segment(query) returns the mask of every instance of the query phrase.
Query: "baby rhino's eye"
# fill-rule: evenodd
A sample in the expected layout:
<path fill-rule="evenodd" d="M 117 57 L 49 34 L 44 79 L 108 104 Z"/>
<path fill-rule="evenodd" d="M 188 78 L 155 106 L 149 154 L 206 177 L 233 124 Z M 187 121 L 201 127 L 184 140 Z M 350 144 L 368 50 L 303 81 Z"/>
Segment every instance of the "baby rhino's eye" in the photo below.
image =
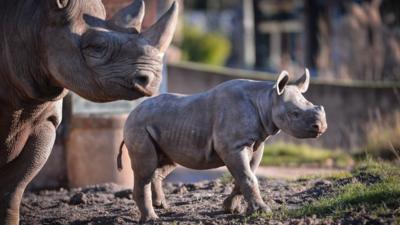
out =
<path fill-rule="evenodd" d="M 293 110 L 295 111 L 290 112 L 290 116 L 296 118 L 298 118 L 300 114 L 301 113 L 297 110 Z"/>

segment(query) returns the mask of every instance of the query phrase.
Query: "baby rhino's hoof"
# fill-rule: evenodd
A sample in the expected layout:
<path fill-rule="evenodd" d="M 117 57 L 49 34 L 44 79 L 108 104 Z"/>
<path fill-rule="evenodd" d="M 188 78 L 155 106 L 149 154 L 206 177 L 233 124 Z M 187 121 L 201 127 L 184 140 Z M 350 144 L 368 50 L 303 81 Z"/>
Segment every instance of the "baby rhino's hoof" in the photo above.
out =
<path fill-rule="evenodd" d="M 265 213 L 269 214 L 273 212 L 272 211 L 271 208 L 264 203 L 262 204 L 249 204 L 247 211 L 247 214 L 260 213 Z"/>
<path fill-rule="evenodd" d="M 154 214 L 154 215 L 143 216 L 141 217 L 139 222 L 144 223 L 155 221 L 159 220 L 159 217 L 158 216 Z"/>
<path fill-rule="evenodd" d="M 237 214 L 241 214 L 243 212 L 243 208 L 241 204 L 241 200 L 239 196 L 234 196 L 236 197 L 228 197 L 228 198 L 224 200 L 223 205 L 224 211 L 227 213 Z"/>
<path fill-rule="evenodd" d="M 153 201 L 153 206 L 157 208 L 166 209 L 170 208 L 169 207 L 168 203 L 164 200 L 162 201 Z"/>

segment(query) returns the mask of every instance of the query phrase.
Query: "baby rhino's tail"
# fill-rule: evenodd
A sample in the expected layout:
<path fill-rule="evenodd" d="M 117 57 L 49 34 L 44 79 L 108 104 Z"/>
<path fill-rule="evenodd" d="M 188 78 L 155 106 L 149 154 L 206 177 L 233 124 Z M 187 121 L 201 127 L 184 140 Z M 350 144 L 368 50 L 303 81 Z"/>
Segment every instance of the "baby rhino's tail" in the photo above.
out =
<path fill-rule="evenodd" d="M 122 149 L 125 143 L 124 140 L 123 140 L 120 145 L 119 150 L 119 152 L 117 158 L 117 167 L 120 172 L 123 168 L 122 163 Z"/>

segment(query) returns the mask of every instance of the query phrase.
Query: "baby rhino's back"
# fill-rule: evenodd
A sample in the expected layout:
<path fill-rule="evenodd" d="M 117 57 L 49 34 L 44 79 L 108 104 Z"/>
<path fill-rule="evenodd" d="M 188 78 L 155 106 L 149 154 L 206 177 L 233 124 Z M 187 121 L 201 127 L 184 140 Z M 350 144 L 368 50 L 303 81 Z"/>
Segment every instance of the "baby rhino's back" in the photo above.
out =
<path fill-rule="evenodd" d="M 195 126 L 205 126 L 204 122 L 210 119 L 211 113 L 209 101 L 210 96 L 205 94 L 201 94 L 189 96 L 185 95 L 167 93 L 169 94 L 163 94 L 153 98 L 149 98 L 137 107 L 133 112 L 136 121 L 147 126 L 154 126 L 169 130 L 169 129 L 176 130 L 182 126 L 182 129 Z"/>
<path fill-rule="evenodd" d="M 146 100 L 136 108 L 128 118 L 127 127 L 130 127 L 128 132 L 135 132 L 135 127 L 138 129 L 146 129 L 146 131 L 158 145 L 163 153 L 179 164 L 196 169 L 203 169 L 216 167 L 221 165 L 220 159 L 215 154 L 212 148 L 212 130 L 213 122 L 212 95 L 207 93 L 200 94 L 189 96 L 174 94 L 165 94 Z"/>

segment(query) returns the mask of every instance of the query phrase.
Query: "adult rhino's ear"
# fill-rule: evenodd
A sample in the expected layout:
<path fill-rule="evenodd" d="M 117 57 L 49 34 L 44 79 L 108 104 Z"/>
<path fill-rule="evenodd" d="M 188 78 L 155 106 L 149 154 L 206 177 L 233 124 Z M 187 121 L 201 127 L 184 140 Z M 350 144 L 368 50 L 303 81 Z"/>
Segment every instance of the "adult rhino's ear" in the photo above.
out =
<path fill-rule="evenodd" d="M 276 88 L 278 95 L 284 94 L 283 93 L 285 88 L 288 83 L 289 79 L 289 75 L 287 71 L 282 71 L 278 78 L 276 83 L 274 87 Z"/>
<path fill-rule="evenodd" d="M 174 2 L 168 11 L 153 25 L 147 30 L 145 32 L 141 33 L 141 37 L 148 41 L 149 44 L 156 48 L 161 52 L 164 53 L 170 44 L 174 35 L 178 17 L 178 4 L 175 0 Z"/>
<path fill-rule="evenodd" d="M 136 29 L 137 32 L 140 32 L 143 20 L 145 13 L 145 5 L 143 0 L 134 0 L 133 3 L 124 8 L 119 11 L 111 18 L 111 22 L 117 26 L 119 27 L 126 28 L 132 28 Z"/>
<path fill-rule="evenodd" d="M 44 2 L 46 8 L 45 10 L 48 16 L 47 20 L 50 21 L 52 25 L 64 25 L 69 21 L 70 17 L 70 11 L 73 5 L 73 1 L 77 1 L 75 0 L 44 0 L 40 2 Z"/>
<path fill-rule="evenodd" d="M 305 93 L 308 90 L 310 81 L 310 76 L 309 71 L 306 67 L 305 72 L 299 79 L 294 82 L 294 85 L 296 85 L 300 91 L 301 93 Z"/>

